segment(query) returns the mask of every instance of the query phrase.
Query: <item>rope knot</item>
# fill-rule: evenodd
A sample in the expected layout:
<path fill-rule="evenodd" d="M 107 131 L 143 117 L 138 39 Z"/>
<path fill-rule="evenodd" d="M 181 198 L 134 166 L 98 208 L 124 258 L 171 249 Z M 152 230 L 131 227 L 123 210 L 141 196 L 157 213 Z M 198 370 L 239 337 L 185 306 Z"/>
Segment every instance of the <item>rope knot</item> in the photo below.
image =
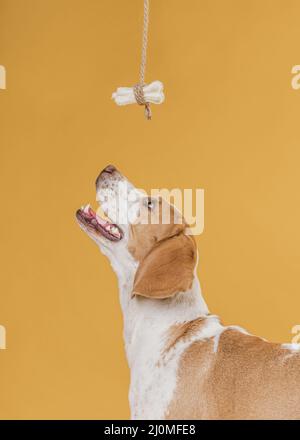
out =
<path fill-rule="evenodd" d="M 150 103 L 145 100 L 144 89 L 143 91 L 144 84 L 138 83 L 139 84 L 134 85 L 133 89 L 136 102 L 140 105 L 146 106 L 145 107 L 145 115 L 148 120 L 150 120 L 152 116 L 151 112 Z"/>

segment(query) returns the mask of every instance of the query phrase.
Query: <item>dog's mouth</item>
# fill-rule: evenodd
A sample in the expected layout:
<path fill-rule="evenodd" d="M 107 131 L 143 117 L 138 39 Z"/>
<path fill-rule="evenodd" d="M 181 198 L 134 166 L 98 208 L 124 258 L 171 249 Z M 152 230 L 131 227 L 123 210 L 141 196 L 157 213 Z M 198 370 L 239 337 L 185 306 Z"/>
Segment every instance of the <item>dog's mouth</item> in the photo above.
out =
<path fill-rule="evenodd" d="M 102 236 L 111 241 L 115 242 L 120 241 L 123 237 L 123 232 L 119 226 L 107 220 L 100 217 L 90 206 L 91 205 L 87 205 L 76 211 L 76 216 L 79 222 L 85 227 L 97 234 Z"/>

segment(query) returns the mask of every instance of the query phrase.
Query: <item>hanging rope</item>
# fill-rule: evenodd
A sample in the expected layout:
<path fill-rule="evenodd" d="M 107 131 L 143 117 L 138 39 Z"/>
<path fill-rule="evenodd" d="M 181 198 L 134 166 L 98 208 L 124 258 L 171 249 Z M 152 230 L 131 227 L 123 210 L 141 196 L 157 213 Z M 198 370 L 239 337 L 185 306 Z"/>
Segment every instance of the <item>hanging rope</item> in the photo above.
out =
<path fill-rule="evenodd" d="M 148 32 L 149 24 L 149 0 L 144 0 L 144 16 L 143 25 L 142 46 L 141 61 L 140 70 L 140 74 L 139 83 L 134 86 L 134 93 L 136 100 L 139 105 L 145 105 L 145 115 L 148 120 L 152 118 L 150 103 L 145 100 L 143 89 L 145 77 L 146 66 L 147 56 Z"/>
<path fill-rule="evenodd" d="M 140 74 L 140 84 L 144 84 L 147 56 L 148 35 L 149 21 L 149 0 L 144 0 L 144 15 L 143 26 L 142 47 L 141 59 Z"/>
<path fill-rule="evenodd" d="M 145 84 L 145 78 L 147 55 L 148 36 L 149 20 L 149 0 L 144 0 L 144 12 L 143 27 L 142 42 L 141 61 L 139 78 L 139 82 L 131 88 L 125 87 L 119 87 L 112 97 L 118 105 L 124 105 L 134 103 L 134 102 L 145 107 L 145 115 L 148 120 L 150 120 L 152 116 L 150 105 L 150 103 L 161 104 L 164 100 L 163 85 L 160 81 L 156 81 L 148 85 Z"/>

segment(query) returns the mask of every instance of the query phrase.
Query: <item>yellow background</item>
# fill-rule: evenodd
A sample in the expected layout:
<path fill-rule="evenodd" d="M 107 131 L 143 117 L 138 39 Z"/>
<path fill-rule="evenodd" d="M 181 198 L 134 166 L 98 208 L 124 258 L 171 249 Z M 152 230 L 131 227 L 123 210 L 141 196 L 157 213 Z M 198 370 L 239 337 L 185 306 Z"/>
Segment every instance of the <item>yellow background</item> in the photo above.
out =
<path fill-rule="evenodd" d="M 0 322 L 7 330 L 7 350 L 0 350 L 0 418 L 127 418 L 129 414 L 127 399 L 129 376 L 123 349 L 122 322 L 115 277 L 106 259 L 76 224 L 73 213 L 81 204 L 95 200 L 94 181 L 100 170 L 112 162 L 140 187 L 147 189 L 160 187 L 201 188 L 205 189 L 205 232 L 197 238 L 200 254 L 199 273 L 205 297 L 211 310 L 221 316 L 225 323 L 242 325 L 255 334 L 277 341 L 291 341 L 291 327 L 300 323 L 300 287 L 299 118 L 300 92 L 291 88 L 291 67 L 299 63 L 299 26 L 300 4 L 298 0 L 152 0 L 147 80 L 163 80 L 166 93 L 166 103 L 153 108 L 153 119 L 149 124 L 138 106 L 117 107 L 109 97 L 117 86 L 134 84 L 138 78 L 142 17 L 142 0 L 0 0 L 0 63 L 7 68 L 7 90 L 0 90 L 1 281 Z"/>

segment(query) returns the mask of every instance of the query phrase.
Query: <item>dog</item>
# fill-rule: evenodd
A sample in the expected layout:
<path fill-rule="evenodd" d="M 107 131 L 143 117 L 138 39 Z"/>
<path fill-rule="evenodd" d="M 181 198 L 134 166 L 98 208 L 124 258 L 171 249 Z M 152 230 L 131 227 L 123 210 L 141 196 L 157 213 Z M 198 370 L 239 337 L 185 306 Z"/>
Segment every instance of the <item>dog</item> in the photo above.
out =
<path fill-rule="evenodd" d="M 216 315 L 210 314 L 202 295 L 196 272 L 197 260 L 197 250 L 195 241 L 184 218 L 175 208 L 160 197 L 149 197 L 134 187 L 114 166 L 109 165 L 99 175 L 96 181 L 96 197 L 106 217 L 102 217 L 95 213 L 89 205 L 78 210 L 76 214 L 79 225 L 96 243 L 109 260 L 118 278 L 121 308 L 123 312 L 125 348 L 131 375 L 129 397 L 131 419 L 300 419 L 300 346 L 296 344 L 275 344 L 250 334 L 238 326 L 224 326 Z M 162 221 L 163 213 L 169 211 L 169 222 Z M 119 220 L 127 208 L 128 221 Z"/>

